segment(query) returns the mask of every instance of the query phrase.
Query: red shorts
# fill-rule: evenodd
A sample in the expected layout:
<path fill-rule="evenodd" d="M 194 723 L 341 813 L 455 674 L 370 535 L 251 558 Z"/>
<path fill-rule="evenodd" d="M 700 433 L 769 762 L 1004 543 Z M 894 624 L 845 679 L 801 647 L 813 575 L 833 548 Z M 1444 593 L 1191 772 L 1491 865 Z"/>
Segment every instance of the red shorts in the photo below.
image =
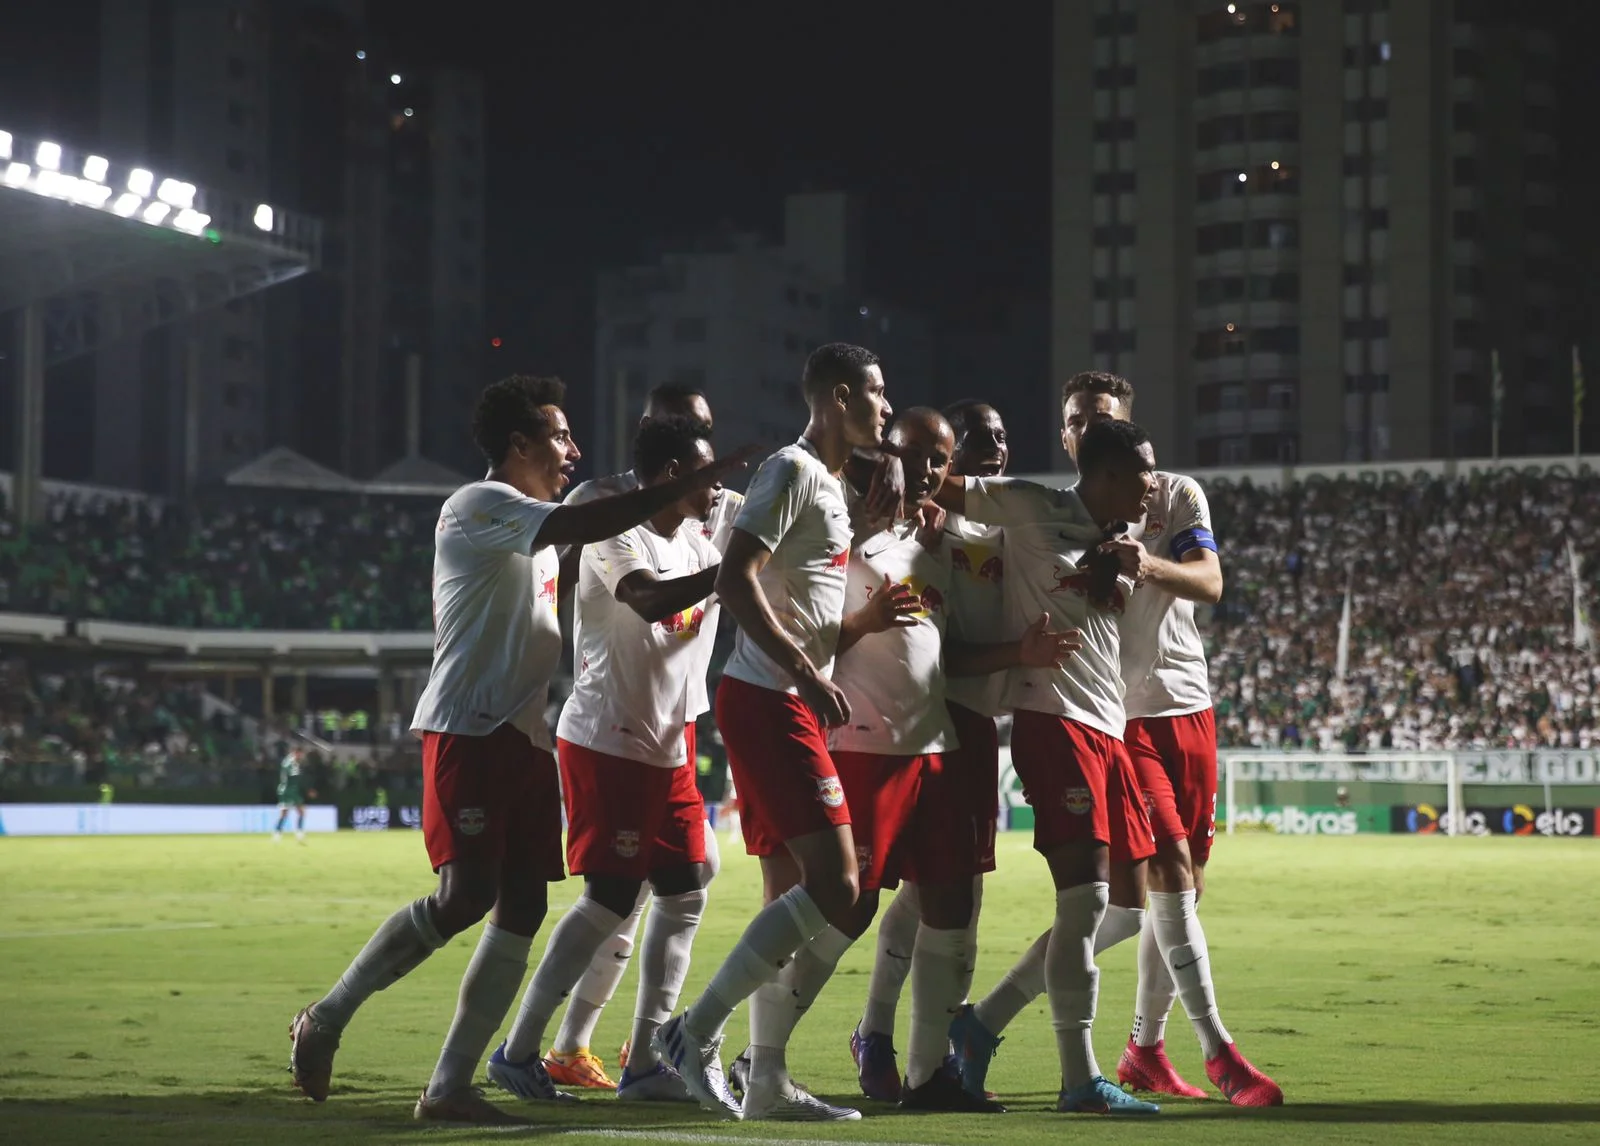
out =
<path fill-rule="evenodd" d="M 559 763 L 568 822 L 567 861 L 573 874 L 610 876 L 641 880 L 664 868 L 705 862 L 704 809 L 692 766 L 665 768 L 607 754 L 558 739 Z"/>
<path fill-rule="evenodd" d="M 485 737 L 426 731 L 422 735 L 424 781 L 422 823 L 428 855 L 435 871 L 456 860 L 495 863 L 524 870 L 552 882 L 565 879 L 561 847 L 561 804 L 557 765 L 550 752 L 535 747 L 524 732 L 504 723 Z"/>
<path fill-rule="evenodd" d="M 742 829 L 748 853 L 759 857 L 784 853 L 784 841 L 850 824 L 852 816 L 817 715 L 797 696 L 723 676 L 716 697 L 716 718 L 727 752 L 730 771 L 739 797 Z"/>
<path fill-rule="evenodd" d="M 839 751 L 832 756 L 851 811 L 852 831 L 857 855 L 859 887 L 863 892 L 898 885 L 904 863 L 918 853 L 917 820 L 920 814 L 919 791 L 929 766 L 937 766 L 938 756 L 905 756 Z M 943 845 L 949 851 L 948 838 Z"/>
<path fill-rule="evenodd" d="M 1035 814 L 1035 849 L 1042 852 L 1061 844 L 1093 840 L 1109 845 L 1111 859 L 1116 862 L 1138 861 L 1154 854 L 1153 834 L 1129 756 L 1121 740 L 1067 717 L 1021 709 L 1015 713 L 1011 744 L 1014 767 L 1024 786 L 1024 794 Z"/>
<path fill-rule="evenodd" d="M 1218 765 L 1213 711 L 1209 708 L 1199 712 L 1171 717 L 1130 718 L 1124 736 L 1157 840 L 1187 839 L 1193 862 L 1207 863 L 1215 834 Z"/>
<path fill-rule="evenodd" d="M 944 785 L 948 800 L 958 801 L 955 814 L 965 818 L 949 820 L 949 839 L 972 838 L 973 857 L 968 876 L 996 870 L 995 851 L 999 804 L 999 739 L 995 720 L 954 703 L 946 703 L 960 746 L 958 750 L 943 754 L 945 772 L 954 782 Z M 925 779 L 924 800 L 928 798 L 930 785 Z"/>

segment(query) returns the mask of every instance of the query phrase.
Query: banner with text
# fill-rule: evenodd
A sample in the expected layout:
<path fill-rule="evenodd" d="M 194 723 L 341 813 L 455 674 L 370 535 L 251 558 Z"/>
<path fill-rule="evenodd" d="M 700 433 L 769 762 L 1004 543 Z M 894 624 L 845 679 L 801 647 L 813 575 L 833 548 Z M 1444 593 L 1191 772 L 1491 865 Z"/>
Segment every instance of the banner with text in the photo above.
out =
<path fill-rule="evenodd" d="M 271 833 L 278 823 L 280 809 L 272 805 L 146 805 L 112 804 L 0 804 L 0 836 L 162 835 Z M 333 806 L 318 805 L 306 808 L 306 832 L 336 832 L 338 809 Z M 297 827 L 297 818 L 292 812 L 286 826 L 290 829 Z"/>
<path fill-rule="evenodd" d="M 1222 753 L 1231 758 L 1236 780 L 1245 781 L 1447 783 L 1447 770 L 1443 759 L 1408 759 L 1402 755 L 1379 761 L 1353 762 L 1308 754 L 1306 760 L 1252 760 L 1249 752 Z M 1572 750 L 1496 751 L 1454 752 L 1460 780 L 1463 785 L 1600 785 L 1600 751 Z"/>

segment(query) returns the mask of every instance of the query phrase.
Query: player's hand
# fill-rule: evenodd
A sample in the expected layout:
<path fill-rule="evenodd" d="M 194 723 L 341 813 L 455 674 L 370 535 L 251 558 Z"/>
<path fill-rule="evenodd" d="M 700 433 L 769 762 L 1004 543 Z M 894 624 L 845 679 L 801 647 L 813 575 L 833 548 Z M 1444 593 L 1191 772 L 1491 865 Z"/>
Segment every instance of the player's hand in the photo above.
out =
<path fill-rule="evenodd" d="M 762 454 L 762 446 L 747 444 L 713 461 L 702 468 L 685 475 L 682 479 L 690 491 L 717 485 L 725 476 L 746 469 L 750 462 Z"/>
<path fill-rule="evenodd" d="M 796 681 L 797 691 L 801 699 L 815 712 L 825 727 L 839 727 L 849 722 L 851 712 L 850 705 L 843 691 L 829 679 L 816 672 L 811 672 Z"/>
<path fill-rule="evenodd" d="M 934 502 L 928 501 L 920 505 L 913 519 L 917 525 L 917 540 L 928 552 L 936 552 L 942 543 L 946 514 L 945 510 Z"/>
<path fill-rule="evenodd" d="M 1125 536 L 1103 542 L 1099 547 L 1099 552 L 1116 558 L 1120 572 L 1133 580 L 1136 585 L 1143 584 L 1147 578 L 1152 566 L 1150 555 L 1141 543 Z"/>
<path fill-rule="evenodd" d="M 863 504 L 869 520 L 892 520 L 899 517 L 903 508 L 905 489 L 904 468 L 901 459 L 888 451 L 886 443 L 880 446 L 880 451 Z"/>
<path fill-rule="evenodd" d="M 1056 632 L 1048 630 L 1049 618 L 1042 613 L 1025 631 L 1019 642 L 1019 666 L 1030 668 L 1060 668 L 1068 658 L 1083 648 L 1082 631 L 1075 629 Z"/>
<path fill-rule="evenodd" d="M 892 628 L 914 626 L 917 622 L 916 613 L 922 610 L 921 598 L 913 594 L 907 585 L 892 582 L 885 574 L 882 584 L 874 590 L 867 604 L 859 613 L 864 622 L 864 631 L 868 633 L 884 632 Z"/>

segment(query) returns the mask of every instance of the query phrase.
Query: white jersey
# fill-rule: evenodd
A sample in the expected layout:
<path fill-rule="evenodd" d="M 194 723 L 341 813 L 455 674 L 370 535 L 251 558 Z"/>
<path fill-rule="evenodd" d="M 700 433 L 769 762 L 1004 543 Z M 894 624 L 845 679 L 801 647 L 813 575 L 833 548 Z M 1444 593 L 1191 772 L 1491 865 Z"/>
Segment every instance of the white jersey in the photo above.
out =
<path fill-rule="evenodd" d="M 713 654 L 720 613 L 719 600 L 713 594 L 704 604 L 705 614 L 703 625 L 711 639 L 693 642 L 697 667 L 690 675 L 691 694 L 694 700 L 690 719 L 694 719 L 711 709 L 707 680 Z M 719 555 L 724 553 L 737 515 L 745 500 L 744 495 L 732 490 L 722 490 L 705 522 L 685 519 L 681 529 L 695 533 L 710 543 Z M 574 487 L 567 495 L 565 503 L 574 505 L 600 497 L 630 492 L 641 487 L 637 475 L 631 470 L 625 473 L 591 480 Z M 576 648 L 581 636 L 577 627 L 581 622 L 581 612 L 574 622 L 574 644 Z"/>
<path fill-rule="evenodd" d="M 1019 638 L 1022 632 L 1008 630 L 1005 613 L 1003 531 L 996 527 L 976 524 L 960 514 L 947 514 L 943 546 L 950 552 L 949 632 L 951 639 L 974 644 L 998 643 Z M 945 694 L 949 700 L 979 714 L 995 717 L 1005 712 L 1004 700 L 1008 676 L 1004 671 L 981 676 L 948 677 Z"/>
<path fill-rule="evenodd" d="M 1177 716 L 1205 710 L 1212 705 L 1204 646 L 1195 620 L 1194 603 L 1147 583 L 1134 595 L 1120 624 L 1122 644 L 1121 662 L 1127 714 L 1130 718 Z M 1157 486 L 1144 521 L 1130 532 L 1154 556 L 1179 563 L 1187 553 L 1200 549 L 1217 551 L 1207 501 L 1199 484 L 1187 476 L 1157 472 Z"/>
<path fill-rule="evenodd" d="M 768 457 L 753 476 L 734 527 L 753 535 L 772 555 L 757 578 L 778 625 L 823 675 L 831 674 L 844 607 L 851 532 L 845 483 L 826 468 L 810 443 L 803 438 Z M 724 674 L 757 686 L 794 694 L 794 681 L 740 630 Z"/>
<path fill-rule="evenodd" d="M 617 587 L 624 578 L 643 569 L 662 581 L 690 576 L 718 563 L 719 555 L 696 529 L 680 529 L 665 537 L 644 524 L 609 540 L 583 547 L 577 598 L 576 683 L 559 719 L 558 736 L 593 751 L 670 768 L 688 763 L 684 726 L 694 718 L 693 676 L 700 664 L 699 649 L 715 640 L 702 602 L 651 625 L 615 598 Z"/>
<path fill-rule="evenodd" d="M 951 554 L 944 544 L 931 553 L 917 540 L 914 522 L 898 522 L 894 527 L 859 538 L 848 563 L 846 613 L 865 607 L 887 576 L 891 583 L 906 585 L 921 604 L 915 624 L 868 635 L 839 657 L 832 678 L 847 697 L 852 712 L 848 724 L 828 731 L 830 749 L 906 757 L 952 750 L 959 746 L 944 701 L 943 643 L 951 581 Z"/>
<path fill-rule="evenodd" d="M 559 667 L 562 641 L 556 609 L 559 560 L 554 548 L 538 544 L 539 529 L 558 504 L 536 501 L 502 482 L 480 481 L 465 485 L 444 502 L 436 528 L 433 585 L 435 649 L 430 675 L 411 723 L 412 732 L 433 731 L 483 737 L 507 722 L 527 734 L 537 747 L 553 748 L 545 718 L 549 681 Z"/>
<path fill-rule="evenodd" d="M 966 514 L 971 520 L 1004 528 L 1006 545 L 1006 622 L 1008 631 L 1019 632 L 1040 615 L 1047 615 L 1053 630 L 1079 629 L 1085 646 L 1061 667 L 1016 669 L 1009 672 L 1006 707 L 1061 715 L 1121 739 L 1125 723 L 1117 614 L 1089 603 L 1090 573 L 1077 564 L 1101 542 L 1104 533 L 1088 512 L 1075 489 L 1057 490 L 1014 479 L 966 479 Z M 1119 576 L 1118 587 L 1123 607 L 1133 592 L 1133 581 Z"/>

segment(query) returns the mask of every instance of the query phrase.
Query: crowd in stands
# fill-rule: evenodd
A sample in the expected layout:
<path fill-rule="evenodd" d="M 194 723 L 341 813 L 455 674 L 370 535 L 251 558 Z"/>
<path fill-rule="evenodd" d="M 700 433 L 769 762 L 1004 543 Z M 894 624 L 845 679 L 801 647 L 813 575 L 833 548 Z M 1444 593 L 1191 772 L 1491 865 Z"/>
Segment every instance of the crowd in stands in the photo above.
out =
<path fill-rule="evenodd" d="M 1568 539 L 1585 559 L 1585 600 L 1595 600 L 1600 552 L 1600 478 L 1504 472 L 1458 480 L 1422 477 L 1376 483 L 1311 479 L 1281 488 L 1215 482 L 1208 490 L 1227 581 L 1225 597 L 1205 621 L 1222 746 L 1338 750 L 1588 747 L 1594 742 L 1600 674 L 1594 650 L 1574 647 Z M 426 630 L 430 624 L 429 579 L 436 508 L 430 501 L 311 496 L 238 501 L 186 515 L 148 505 L 56 499 L 46 524 L 24 533 L 0 517 L 0 609 L 183 626 L 363 630 Z M 0 707 L 0 756 L 26 741 L 64 767 L 103 751 L 121 768 L 138 759 L 227 761 L 259 754 L 199 715 L 192 690 L 147 693 L 110 677 L 85 683 L 36 677 Z M 308 732 L 339 743 L 394 744 L 393 767 L 411 767 L 408 739 L 364 714 L 307 713 Z M 1352 590 L 1348 672 L 1336 680 L 1338 633 L 1347 584 Z"/>

